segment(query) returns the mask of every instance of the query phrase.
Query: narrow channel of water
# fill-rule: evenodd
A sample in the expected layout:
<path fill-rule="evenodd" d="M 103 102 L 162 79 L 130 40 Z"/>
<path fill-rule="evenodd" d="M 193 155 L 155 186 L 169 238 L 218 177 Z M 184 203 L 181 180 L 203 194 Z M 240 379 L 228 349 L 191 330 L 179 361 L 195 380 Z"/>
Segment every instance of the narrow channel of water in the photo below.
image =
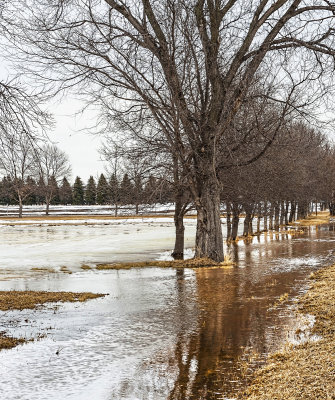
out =
<path fill-rule="evenodd" d="M 233 398 L 251 371 L 248 367 L 254 367 L 263 361 L 267 354 L 280 348 L 294 328 L 296 321 L 292 310 L 296 296 L 306 289 L 308 275 L 317 268 L 330 264 L 335 258 L 334 224 L 316 228 L 308 228 L 304 234 L 292 236 L 283 234 L 254 237 L 252 243 L 239 242 L 229 248 L 238 266 L 230 269 L 200 269 L 196 270 L 150 269 L 115 271 L 88 271 L 69 274 L 52 274 L 0 282 L 0 289 L 23 289 L 89 291 L 109 293 L 107 297 L 82 304 L 67 304 L 40 310 L 0 313 L 1 324 L 8 332 L 28 337 L 43 334 L 47 335 L 40 340 L 0 353 L 0 388 L 1 398 L 21 400 L 25 399 L 118 400 L 215 400 Z M 278 299 L 287 293 L 288 301 L 282 302 Z"/>

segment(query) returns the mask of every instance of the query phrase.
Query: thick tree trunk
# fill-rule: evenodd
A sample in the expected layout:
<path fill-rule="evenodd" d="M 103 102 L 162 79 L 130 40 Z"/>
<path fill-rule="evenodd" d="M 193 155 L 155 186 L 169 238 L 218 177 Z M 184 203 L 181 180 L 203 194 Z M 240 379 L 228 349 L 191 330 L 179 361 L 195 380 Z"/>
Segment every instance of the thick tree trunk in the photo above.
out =
<path fill-rule="evenodd" d="M 201 186 L 201 194 L 197 198 L 195 202 L 197 213 L 197 228 L 196 233 L 195 256 L 197 258 L 207 257 L 219 262 L 224 260 L 223 241 L 220 213 L 220 188 L 215 176 L 208 172 L 207 176 L 202 179 Z M 209 170 L 211 166 L 206 169 Z M 205 167 L 203 170 L 206 171 Z"/>
<path fill-rule="evenodd" d="M 226 212 L 227 218 L 226 216 L 227 226 L 227 240 L 230 240 L 231 238 L 232 231 L 231 214 L 231 207 L 230 202 L 227 202 L 226 205 Z"/>
<path fill-rule="evenodd" d="M 267 216 L 268 209 L 268 205 L 266 200 L 264 203 L 264 222 L 263 231 L 267 231 L 268 229 L 268 214 Z"/>
<path fill-rule="evenodd" d="M 256 230 L 257 234 L 259 234 L 261 230 L 260 228 L 260 224 L 262 215 L 262 210 L 261 203 L 258 203 L 257 208 L 257 226 Z"/>
<path fill-rule="evenodd" d="M 182 200 L 183 194 L 180 189 L 176 195 L 174 219 L 175 225 L 175 232 L 176 232 L 174 249 L 172 253 L 172 257 L 176 260 L 182 260 L 184 257 L 184 230 L 185 230 L 183 222 L 184 213 L 183 210 L 183 204 Z"/>
<path fill-rule="evenodd" d="M 269 220 L 269 230 L 273 230 L 273 219 L 274 207 L 272 203 L 271 203 L 270 207 Z"/>
<path fill-rule="evenodd" d="M 289 219 L 288 222 L 291 223 L 294 221 L 295 221 L 296 217 L 296 203 L 295 201 L 291 201 L 290 204 L 291 208 L 290 209 Z"/>
<path fill-rule="evenodd" d="M 274 213 L 274 228 L 275 230 L 279 230 L 279 221 L 280 223 L 279 218 L 280 210 L 279 203 L 278 201 L 275 202 Z"/>
<path fill-rule="evenodd" d="M 237 203 L 233 203 L 232 211 L 233 215 L 232 222 L 232 226 L 231 239 L 235 241 L 238 235 L 239 216 L 239 207 Z"/>
<path fill-rule="evenodd" d="M 252 234 L 252 206 L 248 205 L 244 205 L 245 213 L 244 227 L 243 236 L 248 236 L 248 234 Z"/>
<path fill-rule="evenodd" d="M 287 200 L 285 203 L 284 215 L 284 219 L 285 225 L 288 225 L 288 217 L 289 207 L 289 203 Z"/>
<path fill-rule="evenodd" d="M 135 207 L 135 212 L 137 216 L 139 213 L 139 206 L 138 202 L 136 202 Z"/>
<path fill-rule="evenodd" d="M 280 225 L 284 225 L 285 217 L 285 205 L 284 201 L 281 201 L 280 204 Z"/>
<path fill-rule="evenodd" d="M 308 203 L 306 201 L 302 201 L 298 203 L 298 219 L 303 219 L 307 217 L 308 209 Z"/>
<path fill-rule="evenodd" d="M 119 204 L 115 203 L 115 209 L 114 216 L 117 217 L 118 215 L 118 205 Z"/>

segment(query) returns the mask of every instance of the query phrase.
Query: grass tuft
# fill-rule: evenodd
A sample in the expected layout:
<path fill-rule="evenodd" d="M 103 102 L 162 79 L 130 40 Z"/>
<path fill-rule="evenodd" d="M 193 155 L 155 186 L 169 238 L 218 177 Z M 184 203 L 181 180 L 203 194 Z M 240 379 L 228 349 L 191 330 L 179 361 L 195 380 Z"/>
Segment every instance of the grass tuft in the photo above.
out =
<path fill-rule="evenodd" d="M 316 321 L 311 333 L 322 339 L 315 341 L 309 341 L 297 346 L 286 346 L 284 350 L 273 355 L 269 359 L 267 364 L 256 373 L 252 382 L 246 390 L 239 395 L 238 399 L 249 400 L 325 400 L 335 398 L 335 351 L 334 347 L 335 339 L 335 265 L 328 267 L 313 273 L 310 290 L 299 300 L 299 312 L 311 314 L 316 316 Z"/>
<path fill-rule="evenodd" d="M 229 267 L 234 265 L 229 256 L 221 263 L 208 258 L 196 258 L 185 260 L 161 261 L 148 261 L 140 262 L 120 263 L 102 264 L 98 264 L 96 267 L 97 270 L 115 270 L 137 268 L 151 267 L 162 268 L 193 268 L 216 267 Z"/>
<path fill-rule="evenodd" d="M 0 291 L 0 310 L 4 311 L 13 310 L 33 309 L 43 304 L 53 302 L 83 302 L 88 300 L 97 298 L 105 296 L 105 294 L 98 294 L 87 292 L 76 293 L 74 292 L 58 292 L 36 291 Z"/>

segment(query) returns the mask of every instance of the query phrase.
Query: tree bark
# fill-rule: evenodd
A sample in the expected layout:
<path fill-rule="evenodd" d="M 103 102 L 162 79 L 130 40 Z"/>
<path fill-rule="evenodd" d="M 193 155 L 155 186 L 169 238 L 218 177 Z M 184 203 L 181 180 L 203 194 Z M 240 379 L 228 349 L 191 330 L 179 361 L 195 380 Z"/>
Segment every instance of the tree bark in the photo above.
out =
<path fill-rule="evenodd" d="M 274 228 L 275 230 L 279 230 L 279 215 L 280 211 L 279 202 L 277 201 L 275 202 L 274 213 Z"/>
<path fill-rule="evenodd" d="M 244 227 L 243 236 L 247 237 L 249 233 L 252 234 L 252 207 L 248 204 L 249 205 L 244 205 L 245 213 Z"/>
<path fill-rule="evenodd" d="M 210 167 L 201 169 L 208 172 L 201 181 L 201 191 L 200 196 L 196 197 L 195 205 L 197 212 L 197 227 L 196 232 L 195 255 L 196 258 L 202 258 L 207 257 L 219 262 L 224 261 L 223 240 L 220 213 L 220 187 L 214 174 L 209 171 Z"/>
<path fill-rule="evenodd" d="M 298 219 L 303 219 L 307 217 L 308 211 L 308 203 L 306 201 L 302 201 L 298 203 Z"/>
<path fill-rule="evenodd" d="M 233 214 L 232 223 L 232 228 L 231 239 L 235 241 L 238 235 L 239 216 L 239 208 L 238 204 L 234 202 L 233 205 L 232 210 Z"/>
<path fill-rule="evenodd" d="M 260 226 L 262 210 L 262 207 L 260 201 L 257 206 L 257 226 L 256 231 L 257 229 L 257 234 L 260 234 L 261 231 Z"/>
<path fill-rule="evenodd" d="M 280 204 L 280 225 L 284 225 L 285 217 L 285 206 L 284 201 L 281 201 Z"/>
<path fill-rule="evenodd" d="M 268 205 L 266 200 L 264 203 L 264 222 L 263 231 L 267 231 L 268 229 L 267 225 L 268 223 L 268 214 L 267 216 L 268 209 Z"/>
<path fill-rule="evenodd" d="M 174 215 L 175 231 L 176 232 L 174 249 L 172 253 L 172 257 L 176 260 L 182 260 L 184 257 L 184 232 L 185 228 L 183 222 L 184 212 L 182 198 L 183 198 L 183 194 L 181 190 L 178 190 L 175 200 L 175 211 Z"/>
<path fill-rule="evenodd" d="M 287 201 L 285 202 L 284 219 L 285 225 L 288 225 L 288 218 L 289 206 L 289 202 Z"/>
<path fill-rule="evenodd" d="M 226 217 L 227 223 L 227 240 L 229 240 L 231 239 L 232 231 L 231 214 L 231 206 L 230 202 L 227 202 L 226 205 L 226 211 L 227 219 Z"/>
<path fill-rule="evenodd" d="M 295 201 L 291 201 L 290 204 L 291 207 L 290 208 L 289 221 L 287 222 L 292 223 L 294 220 L 295 222 L 296 217 L 295 219 L 296 213 L 296 203 Z"/>
<path fill-rule="evenodd" d="M 269 230 L 273 230 L 273 219 L 274 207 L 272 202 L 270 205 L 269 221 Z"/>

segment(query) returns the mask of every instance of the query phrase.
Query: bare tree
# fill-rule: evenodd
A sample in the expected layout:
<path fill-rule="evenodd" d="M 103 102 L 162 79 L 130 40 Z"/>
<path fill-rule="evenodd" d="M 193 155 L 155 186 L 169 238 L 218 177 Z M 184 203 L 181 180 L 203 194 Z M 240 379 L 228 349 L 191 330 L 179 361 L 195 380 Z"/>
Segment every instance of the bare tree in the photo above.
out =
<path fill-rule="evenodd" d="M 23 132 L 21 135 L 16 134 L 15 137 L 9 137 L 2 140 L 2 145 L 0 148 L 0 171 L 5 175 L 10 178 L 12 189 L 15 193 L 19 206 L 19 217 L 22 218 L 23 206 L 23 202 L 33 191 L 34 187 L 27 182 L 28 177 L 33 177 L 37 175 L 37 167 L 35 163 L 35 154 L 36 150 L 33 143 Z"/>
<path fill-rule="evenodd" d="M 251 163 L 264 154 L 272 143 L 287 112 L 293 109 L 299 112 L 299 106 L 316 106 L 326 85 L 325 76 L 333 74 L 335 4 L 325 0 L 260 0 L 253 2 L 242 0 L 161 0 L 107 0 L 103 3 L 92 0 L 72 0 L 55 3 L 27 0 L 24 7 L 21 2 L 12 0 L 6 17 L 15 28 L 12 33 L 12 43 L 21 49 L 26 66 L 41 80 L 53 84 L 59 81 L 58 90 L 80 85 L 82 94 L 88 95 L 92 101 L 108 102 L 111 112 L 120 111 L 139 118 L 154 117 L 164 134 L 185 174 L 197 212 L 196 257 L 210 257 L 218 261 L 223 260 L 223 245 L 220 216 L 220 185 L 217 166 L 222 160 L 220 142 L 229 143 L 231 126 L 239 115 L 247 98 L 264 97 L 264 93 L 252 94 L 255 82 L 260 79 L 263 85 L 271 84 L 275 89 L 266 98 L 276 106 L 277 127 L 264 137 L 263 144 L 248 152 L 239 164 Z M 244 135 L 238 135 L 230 151 L 245 142 Z"/>
<path fill-rule="evenodd" d="M 43 193 L 41 193 L 45 199 L 46 207 L 45 215 L 48 215 L 50 203 L 54 196 L 56 187 L 63 179 L 64 177 L 68 178 L 71 173 L 71 168 L 68 157 L 65 152 L 60 149 L 55 145 L 46 144 L 41 147 L 38 150 L 35 154 L 35 162 L 38 167 L 39 176 L 41 181 L 44 183 L 43 188 Z"/>

